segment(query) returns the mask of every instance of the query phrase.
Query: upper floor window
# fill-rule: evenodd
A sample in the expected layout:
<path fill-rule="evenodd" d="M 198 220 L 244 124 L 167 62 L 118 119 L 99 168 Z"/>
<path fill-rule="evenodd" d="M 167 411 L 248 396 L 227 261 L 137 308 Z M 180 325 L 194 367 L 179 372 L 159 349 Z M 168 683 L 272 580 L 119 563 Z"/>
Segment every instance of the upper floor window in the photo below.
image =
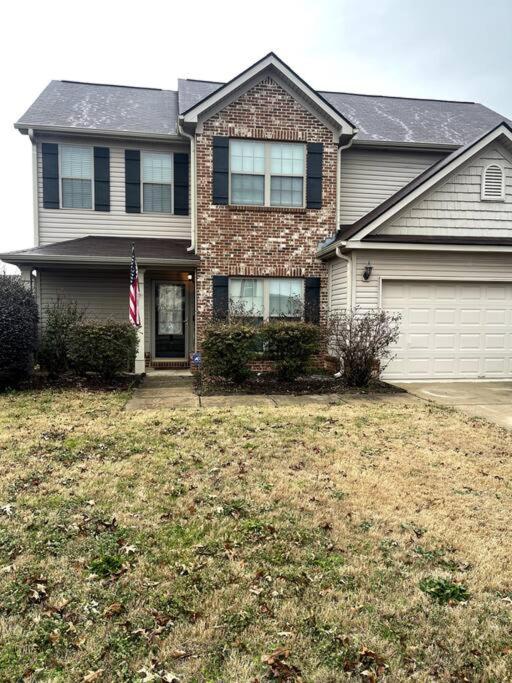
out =
<path fill-rule="evenodd" d="M 484 200 L 505 200 L 505 177 L 503 168 L 499 164 L 493 163 L 487 166 L 484 170 L 482 176 L 481 198 Z"/>
<path fill-rule="evenodd" d="M 232 139 L 230 143 L 230 204 L 288 207 L 304 207 L 305 156 L 305 146 L 300 143 L 275 143 Z"/>
<path fill-rule="evenodd" d="M 143 212 L 167 213 L 172 213 L 172 201 L 173 157 L 171 153 L 157 152 L 142 152 L 142 208 Z"/>
<path fill-rule="evenodd" d="M 64 208 L 70 208 L 93 209 L 93 148 L 85 146 L 63 145 L 60 148 L 61 206 Z"/>

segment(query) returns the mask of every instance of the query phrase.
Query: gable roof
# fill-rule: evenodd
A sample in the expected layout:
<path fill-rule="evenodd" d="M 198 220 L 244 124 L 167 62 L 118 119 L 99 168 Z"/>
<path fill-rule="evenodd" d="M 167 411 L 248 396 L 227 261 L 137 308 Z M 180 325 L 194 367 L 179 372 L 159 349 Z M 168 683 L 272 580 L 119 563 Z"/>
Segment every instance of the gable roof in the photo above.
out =
<path fill-rule="evenodd" d="M 370 232 L 427 191 L 463 163 L 476 154 L 491 142 L 502 136 L 507 137 L 512 143 L 512 125 L 507 121 L 503 121 L 469 144 L 459 148 L 437 162 L 427 169 L 398 191 L 371 211 L 352 224 L 341 228 L 332 242 L 323 246 L 322 251 L 330 251 L 340 242 L 345 242 L 356 237 L 362 239 Z"/>
<path fill-rule="evenodd" d="M 323 91 L 319 91 L 320 95 L 358 128 L 355 142 L 413 144 L 458 146 L 467 144 L 505 119 L 502 115 L 478 103 L 399 97 Z M 181 78 L 178 82 L 178 98 L 180 115 L 222 87 L 224 83 Z"/>
<path fill-rule="evenodd" d="M 275 74 L 284 80 L 291 90 L 296 92 L 304 98 L 312 108 L 331 120 L 343 135 L 353 135 L 357 130 L 350 120 L 342 114 L 327 100 L 315 90 L 274 53 L 270 52 L 226 83 L 219 86 L 180 114 L 180 118 L 183 123 L 195 124 L 200 116 L 231 95 L 238 92 L 247 87 L 248 83 L 266 73 Z"/>
<path fill-rule="evenodd" d="M 176 135 L 178 111 L 178 92 L 167 90 L 53 80 L 43 91 L 35 101 L 16 123 L 15 127 L 19 129 L 45 129 L 54 128 L 65 129 L 69 128 L 91 131 L 162 136 Z"/>

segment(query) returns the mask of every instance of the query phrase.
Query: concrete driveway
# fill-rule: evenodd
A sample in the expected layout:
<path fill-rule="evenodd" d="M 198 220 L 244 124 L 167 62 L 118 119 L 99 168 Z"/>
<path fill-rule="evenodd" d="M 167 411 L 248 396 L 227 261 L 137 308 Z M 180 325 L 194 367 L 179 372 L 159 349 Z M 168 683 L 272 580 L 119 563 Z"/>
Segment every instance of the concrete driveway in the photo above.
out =
<path fill-rule="evenodd" d="M 454 382 L 396 383 L 396 385 L 401 387 L 413 395 L 445 405 L 450 405 L 472 416 L 481 417 L 508 429 L 512 429 L 512 381 L 496 382 L 487 381 L 483 382 Z"/>

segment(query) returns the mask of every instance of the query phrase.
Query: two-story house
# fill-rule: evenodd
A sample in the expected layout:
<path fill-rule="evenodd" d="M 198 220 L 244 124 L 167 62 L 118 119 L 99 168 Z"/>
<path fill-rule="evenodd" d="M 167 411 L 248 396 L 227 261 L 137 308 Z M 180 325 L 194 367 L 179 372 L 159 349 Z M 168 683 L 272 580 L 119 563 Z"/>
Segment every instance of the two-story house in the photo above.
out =
<path fill-rule="evenodd" d="M 317 321 L 326 309 L 378 307 L 402 312 L 402 328 L 395 359 L 386 372 L 388 378 L 510 378 L 512 374 L 512 127 L 503 117 L 480 104 L 316 91 L 272 52 L 225 84 L 181 79 L 174 91 L 53 80 L 14 126 L 33 142 L 35 248 L 0 255 L 4 260 L 18 265 L 37 293 L 43 317 L 48 304 L 58 298 L 77 300 L 91 317 L 127 320 L 129 261 L 133 241 L 139 265 L 143 315 L 137 366 L 186 364 L 211 316 L 227 315 L 229 301 L 243 305 L 257 319 L 298 315 L 290 301 L 301 302 L 304 317 Z"/>

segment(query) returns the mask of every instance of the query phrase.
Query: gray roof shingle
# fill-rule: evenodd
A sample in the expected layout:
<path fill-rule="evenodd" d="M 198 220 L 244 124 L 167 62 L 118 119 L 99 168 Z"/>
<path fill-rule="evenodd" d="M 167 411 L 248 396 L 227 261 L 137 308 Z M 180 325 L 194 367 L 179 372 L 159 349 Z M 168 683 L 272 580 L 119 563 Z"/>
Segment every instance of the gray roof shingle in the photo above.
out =
<path fill-rule="evenodd" d="M 176 133 L 178 115 L 189 109 L 223 85 L 219 82 L 179 79 L 177 91 L 60 81 L 51 82 L 17 123 L 18 128 L 44 126 L 90 130 L 102 130 L 152 135 L 171 135 Z M 364 142 L 403 143 L 441 145 L 464 145 L 504 120 L 503 116 L 478 103 L 406 98 L 318 91 L 341 114 L 358 126 L 357 140 Z"/>
<path fill-rule="evenodd" d="M 16 125 L 22 127 L 53 126 L 51 127 L 114 131 L 119 132 L 169 135 L 176 134 L 178 111 L 178 95 L 176 91 L 108 85 L 93 84 L 65 81 L 51 81 L 35 101 L 21 117 Z"/>

